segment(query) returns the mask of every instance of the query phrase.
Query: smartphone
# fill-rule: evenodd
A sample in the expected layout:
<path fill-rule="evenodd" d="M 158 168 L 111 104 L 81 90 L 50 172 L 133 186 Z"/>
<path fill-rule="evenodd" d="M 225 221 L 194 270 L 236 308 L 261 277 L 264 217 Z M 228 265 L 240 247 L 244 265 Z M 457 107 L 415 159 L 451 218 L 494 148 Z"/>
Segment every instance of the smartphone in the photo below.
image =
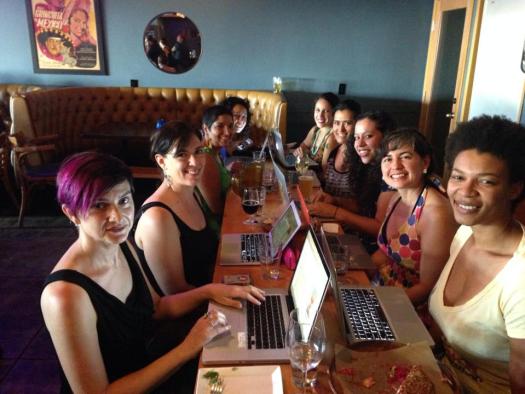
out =
<path fill-rule="evenodd" d="M 224 275 L 223 280 L 225 284 L 245 285 L 249 285 L 251 283 L 251 279 L 249 274 L 236 274 L 234 275 Z"/>

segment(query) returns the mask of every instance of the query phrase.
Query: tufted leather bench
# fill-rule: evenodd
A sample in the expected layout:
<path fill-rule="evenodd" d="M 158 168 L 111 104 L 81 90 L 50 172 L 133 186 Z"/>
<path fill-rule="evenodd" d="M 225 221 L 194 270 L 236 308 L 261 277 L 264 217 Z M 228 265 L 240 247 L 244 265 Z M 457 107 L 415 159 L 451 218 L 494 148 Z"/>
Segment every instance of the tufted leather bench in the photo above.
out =
<path fill-rule="evenodd" d="M 286 136 L 286 114 L 287 104 L 281 95 L 263 91 L 210 89 L 194 88 L 157 88 L 99 87 L 70 87 L 68 88 L 47 89 L 13 96 L 10 105 L 12 120 L 11 133 L 21 132 L 29 139 L 51 134 L 59 134 L 61 148 L 65 155 L 93 148 L 103 148 L 108 141 L 82 138 L 82 133 L 88 133 L 104 123 L 120 122 L 125 123 L 146 123 L 154 126 L 159 117 L 168 120 L 182 120 L 199 129 L 204 109 L 220 102 L 228 96 L 237 96 L 249 99 L 252 116 L 252 125 L 256 134 L 264 135 L 265 131 L 277 126 L 285 140 Z"/>
<path fill-rule="evenodd" d="M 9 104 L 11 96 L 25 93 L 31 91 L 41 89 L 41 87 L 36 85 L 16 84 L 0 84 L 0 132 L 5 131 L 9 131 L 11 124 L 11 117 L 9 111 Z"/>

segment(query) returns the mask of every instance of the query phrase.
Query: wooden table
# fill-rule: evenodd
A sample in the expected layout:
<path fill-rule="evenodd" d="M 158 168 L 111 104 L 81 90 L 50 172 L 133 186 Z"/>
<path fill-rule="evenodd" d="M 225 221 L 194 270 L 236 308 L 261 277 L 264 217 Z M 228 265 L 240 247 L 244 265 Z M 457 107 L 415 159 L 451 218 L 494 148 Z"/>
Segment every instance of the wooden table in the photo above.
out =
<path fill-rule="evenodd" d="M 318 385 L 316 389 L 319 394 L 334 392 L 329 388 L 326 371 L 328 366 L 333 358 L 333 347 L 335 343 L 344 344 L 344 340 L 339 330 L 339 326 L 337 322 L 337 315 L 333 296 L 330 291 L 327 295 L 322 309 L 327 337 L 327 349 L 323 361 L 318 369 Z M 260 266 L 220 266 L 218 257 L 214 274 L 213 282 L 221 282 L 224 275 L 245 273 L 250 275 L 254 285 L 261 288 L 288 288 L 293 272 L 281 264 L 281 275 L 279 280 L 264 279 L 262 275 L 262 270 Z M 248 217 L 242 210 L 240 197 L 235 194 L 230 190 L 226 200 L 221 234 L 244 232 L 262 232 L 261 226 L 248 226 L 241 223 Z M 284 203 L 280 198 L 278 193 L 273 192 L 267 195 L 264 211 L 264 215 L 276 219 L 285 207 Z M 280 364 L 283 378 L 284 394 L 291 394 L 300 391 L 292 384 L 292 372 L 290 364 Z M 342 278 L 342 282 L 368 284 L 368 279 L 365 273 L 361 271 L 350 271 Z M 304 231 L 300 231 L 291 242 L 301 242 L 304 238 Z"/>

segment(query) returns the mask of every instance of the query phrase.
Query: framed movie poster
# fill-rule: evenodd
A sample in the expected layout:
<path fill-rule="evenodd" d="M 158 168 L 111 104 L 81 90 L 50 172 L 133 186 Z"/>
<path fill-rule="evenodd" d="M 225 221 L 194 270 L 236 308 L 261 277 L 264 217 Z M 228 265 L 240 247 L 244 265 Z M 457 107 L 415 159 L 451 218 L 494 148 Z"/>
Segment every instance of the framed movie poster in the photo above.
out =
<path fill-rule="evenodd" d="M 37 73 L 102 74 L 106 73 L 100 5 L 100 0 L 26 0 L 27 11 L 34 70 Z"/>

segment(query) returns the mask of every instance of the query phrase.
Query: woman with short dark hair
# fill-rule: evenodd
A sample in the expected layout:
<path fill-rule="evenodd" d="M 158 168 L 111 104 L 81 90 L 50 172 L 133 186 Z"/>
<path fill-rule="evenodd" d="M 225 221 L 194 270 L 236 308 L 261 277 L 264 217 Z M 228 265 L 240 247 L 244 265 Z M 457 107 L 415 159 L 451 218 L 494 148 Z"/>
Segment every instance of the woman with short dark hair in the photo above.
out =
<path fill-rule="evenodd" d="M 78 228 L 78 238 L 63 255 L 46 280 L 41 297 L 42 312 L 62 369 L 63 392 L 147 392 L 157 387 L 170 378 L 181 366 L 197 356 L 204 345 L 216 336 L 229 330 L 224 315 L 214 313 L 201 317 L 181 342 L 156 359 L 151 358 L 149 347 L 154 320 L 176 318 L 187 314 L 209 299 L 239 307 L 242 303 L 232 298 L 242 298 L 258 304 L 264 297 L 263 291 L 251 286 L 208 285 L 175 295 L 160 297 L 153 289 L 141 270 L 133 246 L 126 240 L 133 223 L 134 210 L 131 173 L 124 163 L 111 156 L 94 152 L 84 152 L 70 157 L 64 161 L 57 175 L 57 197 L 64 213 Z M 175 386 L 170 386 L 170 392 L 175 392 Z M 178 387 L 186 382 L 178 381 Z"/>
<path fill-rule="evenodd" d="M 204 150 L 207 154 L 205 157 L 205 169 L 204 174 L 199 184 L 199 188 L 206 201 L 208 202 L 211 211 L 219 222 L 221 221 L 226 195 L 230 185 L 231 176 L 224 163 L 224 159 L 220 154 L 221 149 L 229 146 L 234 133 L 233 129 L 234 125 L 232 112 L 224 106 L 220 105 L 216 105 L 205 109 L 202 121 L 202 129 L 204 137 Z"/>
<path fill-rule="evenodd" d="M 523 200 L 525 193 L 525 128 L 505 118 L 482 116 L 460 124 L 448 138 L 445 159 L 451 171 L 447 191 L 455 219 L 461 226 L 457 231 L 450 247 L 450 257 L 430 296 L 429 311 L 443 334 L 447 362 L 452 365 L 467 393 L 525 393 L 525 227 L 513 218 L 513 212 L 518 202 Z"/>
<path fill-rule="evenodd" d="M 211 282 L 215 263 L 218 241 L 215 230 L 204 213 L 209 209 L 197 187 L 203 175 L 205 158 L 202 139 L 199 131 L 190 128 L 185 123 L 173 121 L 165 124 L 152 135 L 151 155 L 163 173 L 163 182 L 152 195 L 148 197 L 140 209 L 134 236 L 136 244 L 143 252 L 147 262 L 146 271 L 151 270 L 150 282 L 155 285 L 159 294 L 171 294 L 191 289 Z"/>
<path fill-rule="evenodd" d="M 424 136 L 416 130 L 404 128 L 385 135 L 382 142 L 381 168 L 384 181 L 393 189 L 398 190 L 391 198 L 387 212 L 378 236 L 379 250 L 371 256 L 379 269 L 376 281 L 379 285 L 403 287 L 413 303 L 419 310 L 420 316 L 426 319 L 428 316 L 426 308 L 428 296 L 438 278 L 449 255 L 449 246 L 457 226 L 454 221 L 451 209 L 446 197 L 431 177 L 433 169 L 432 150 Z"/>

